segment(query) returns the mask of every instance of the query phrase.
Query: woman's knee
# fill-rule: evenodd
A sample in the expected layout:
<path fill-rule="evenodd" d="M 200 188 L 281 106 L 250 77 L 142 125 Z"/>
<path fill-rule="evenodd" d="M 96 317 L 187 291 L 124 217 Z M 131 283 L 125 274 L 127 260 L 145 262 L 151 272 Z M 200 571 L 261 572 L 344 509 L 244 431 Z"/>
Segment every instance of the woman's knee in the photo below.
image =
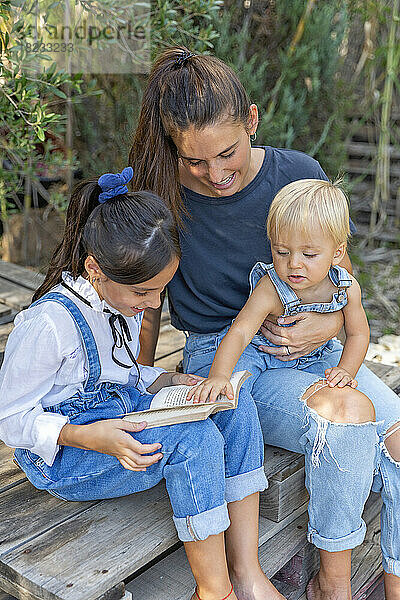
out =
<path fill-rule="evenodd" d="M 371 401 L 366 395 L 359 391 L 348 386 L 341 388 L 336 387 L 332 388 L 328 386 L 320 387 L 322 382 L 317 382 L 307 389 L 302 398 L 306 403 L 309 408 L 314 410 L 321 416 L 332 422 L 341 423 L 358 424 L 375 421 L 375 410 Z"/>

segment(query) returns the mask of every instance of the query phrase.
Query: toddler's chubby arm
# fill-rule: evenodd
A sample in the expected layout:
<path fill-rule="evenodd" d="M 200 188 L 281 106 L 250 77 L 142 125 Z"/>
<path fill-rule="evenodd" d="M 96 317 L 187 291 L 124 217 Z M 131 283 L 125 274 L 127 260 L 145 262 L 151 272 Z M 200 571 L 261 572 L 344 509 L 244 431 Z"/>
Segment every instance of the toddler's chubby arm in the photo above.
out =
<path fill-rule="evenodd" d="M 229 380 L 232 373 L 242 353 L 259 329 L 266 317 L 271 314 L 278 315 L 282 312 L 282 306 L 277 293 L 268 276 L 264 276 L 259 282 L 223 339 L 215 355 L 208 378 L 189 392 L 187 399 L 193 398 L 194 402 L 204 402 L 209 401 L 214 402 L 222 391 L 228 398 L 233 399 L 233 390 Z"/>
<path fill-rule="evenodd" d="M 330 368 L 324 371 L 330 387 L 336 386 L 341 387 L 348 385 L 354 388 L 357 387 L 357 382 L 354 378 L 364 359 L 368 348 L 369 340 L 369 328 L 366 316 L 361 301 L 361 290 L 359 285 L 355 278 L 351 276 L 352 282 L 351 287 L 347 289 L 348 302 L 346 306 L 342 309 L 344 317 L 344 326 L 346 335 L 346 339 L 341 358 L 337 367 Z"/>

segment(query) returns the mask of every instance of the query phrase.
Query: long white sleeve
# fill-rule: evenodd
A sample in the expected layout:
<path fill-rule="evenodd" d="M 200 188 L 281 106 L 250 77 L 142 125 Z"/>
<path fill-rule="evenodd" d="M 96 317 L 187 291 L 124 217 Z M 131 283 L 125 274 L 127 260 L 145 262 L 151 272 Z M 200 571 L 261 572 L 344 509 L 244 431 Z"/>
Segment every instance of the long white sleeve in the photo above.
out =
<path fill-rule="evenodd" d="M 43 410 L 42 400 L 53 388 L 56 374 L 63 361 L 53 322 L 43 313 L 36 318 L 20 323 L 10 335 L 7 343 L 3 365 L 0 374 L 0 438 L 9 446 L 28 449 L 40 456 L 48 465 L 52 464 L 59 448 L 57 442 L 61 428 L 69 421 L 67 417 Z"/>

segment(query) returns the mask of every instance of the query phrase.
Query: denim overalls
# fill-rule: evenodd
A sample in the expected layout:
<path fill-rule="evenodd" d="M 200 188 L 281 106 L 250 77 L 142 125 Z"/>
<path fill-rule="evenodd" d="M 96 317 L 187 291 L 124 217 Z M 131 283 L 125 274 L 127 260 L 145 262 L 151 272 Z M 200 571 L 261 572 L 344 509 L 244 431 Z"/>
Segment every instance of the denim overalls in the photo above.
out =
<path fill-rule="evenodd" d="M 303 398 L 307 389 L 323 378 L 325 369 L 338 365 L 343 347 L 337 340 L 331 340 L 310 354 L 295 361 L 283 362 L 259 350 L 258 345 L 269 343 L 258 333 L 243 353 L 236 366 L 235 371 L 247 369 L 254 375 L 244 383 L 257 406 L 265 443 L 305 454 L 306 483 L 310 496 L 309 511 L 308 539 L 320 549 L 338 551 L 353 548 L 363 542 L 366 528 L 361 516 L 365 502 L 371 489 L 382 494 L 383 504 L 381 519 L 381 542 L 384 571 L 400 576 L 400 464 L 389 455 L 384 444 L 387 429 L 400 421 L 400 398 L 363 364 L 357 374 L 358 389 L 371 399 L 375 408 L 377 421 L 373 423 L 353 424 L 332 423 L 308 408 Z M 184 372 L 207 376 L 217 349 L 228 330 L 229 325 L 221 331 L 207 334 L 188 333 L 184 353 Z M 265 267 L 259 263 L 252 270 L 252 285 L 266 273 Z M 332 310 L 340 310 L 339 306 L 344 300 L 345 290 L 339 290 L 333 299 Z M 341 270 L 337 282 L 345 289 L 346 273 Z M 288 310 L 297 305 L 298 299 L 288 296 Z"/>
<path fill-rule="evenodd" d="M 347 304 L 347 294 L 346 289 L 351 286 L 351 280 L 348 273 L 344 268 L 337 266 L 332 266 L 328 274 L 331 281 L 339 290 L 334 293 L 331 302 L 302 304 L 301 300 L 292 289 L 289 285 L 280 279 L 275 270 L 273 264 L 266 264 L 262 262 L 257 262 L 251 271 L 249 279 L 250 283 L 250 292 L 251 294 L 262 277 L 268 275 L 277 292 L 283 307 L 283 312 L 282 316 L 293 316 L 299 313 L 306 312 L 318 312 L 322 313 L 333 312 L 340 310 Z M 264 368 L 273 368 L 292 367 L 300 369 L 307 367 L 311 363 L 322 359 L 325 352 L 330 353 L 334 345 L 333 340 L 330 340 L 310 353 L 298 359 L 282 363 L 283 362 L 271 355 L 262 352 L 261 356 L 265 363 Z M 252 344 L 257 347 L 262 345 L 277 346 L 265 338 L 260 332 L 252 339 Z"/>
<path fill-rule="evenodd" d="M 14 457 L 34 486 L 65 500 L 91 500 L 124 496 L 153 487 L 164 477 L 173 510 L 173 518 L 181 541 L 199 540 L 225 530 L 230 524 L 226 503 L 242 499 L 255 492 L 263 490 L 267 485 L 263 467 L 263 447 L 262 434 L 255 406 L 250 397 L 244 393 L 240 395 L 238 408 L 218 413 L 213 419 L 150 429 L 135 433 L 134 438 L 142 444 L 161 443 L 163 458 L 143 472 L 135 472 L 125 469 L 114 456 L 67 446 L 61 446 L 52 465 L 48 465 L 38 456 L 25 449 L 16 449 Z M 97 384 L 101 369 L 96 343 L 89 325 L 74 302 L 63 293 L 53 292 L 44 296 L 35 303 L 58 302 L 69 312 L 80 334 L 85 353 L 88 376 L 83 389 L 66 401 L 44 410 L 68 416 L 70 424 L 81 425 L 104 419 L 120 418 L 128 412 L 148 409 L 153 395 L 142 393 L 134 387 L 111 383 Z"/>

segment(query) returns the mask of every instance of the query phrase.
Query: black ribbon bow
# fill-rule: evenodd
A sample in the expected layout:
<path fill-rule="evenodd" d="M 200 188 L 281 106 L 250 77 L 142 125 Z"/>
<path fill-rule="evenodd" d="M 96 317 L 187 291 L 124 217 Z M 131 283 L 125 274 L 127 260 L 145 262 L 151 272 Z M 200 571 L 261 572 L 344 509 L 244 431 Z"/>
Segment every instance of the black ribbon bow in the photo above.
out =
<path fill-rule="evenodd" d="M 129 328 L 125 319 L 120 313 L 113 313 L 107 309 L 104 309 L 104 312 L 110 313 L 109 319 L 109 323 L 113 337 L 112 358 L 115 363 L 121 367 L 130 369 L 134 365 L 138 372 L 138 376 L 140 376 L 139 368 L 136 360 L 129 346 L 129 342 L 133 340 Z M 131 364 L 125 364 L 118 360 L 115 355 L 115 350 L 120 348 L 124 347 L 127 353 L 129 358 L 132 362 Z M 119 331 L 116 325 L 117 321 L 119 325 Z"/>

